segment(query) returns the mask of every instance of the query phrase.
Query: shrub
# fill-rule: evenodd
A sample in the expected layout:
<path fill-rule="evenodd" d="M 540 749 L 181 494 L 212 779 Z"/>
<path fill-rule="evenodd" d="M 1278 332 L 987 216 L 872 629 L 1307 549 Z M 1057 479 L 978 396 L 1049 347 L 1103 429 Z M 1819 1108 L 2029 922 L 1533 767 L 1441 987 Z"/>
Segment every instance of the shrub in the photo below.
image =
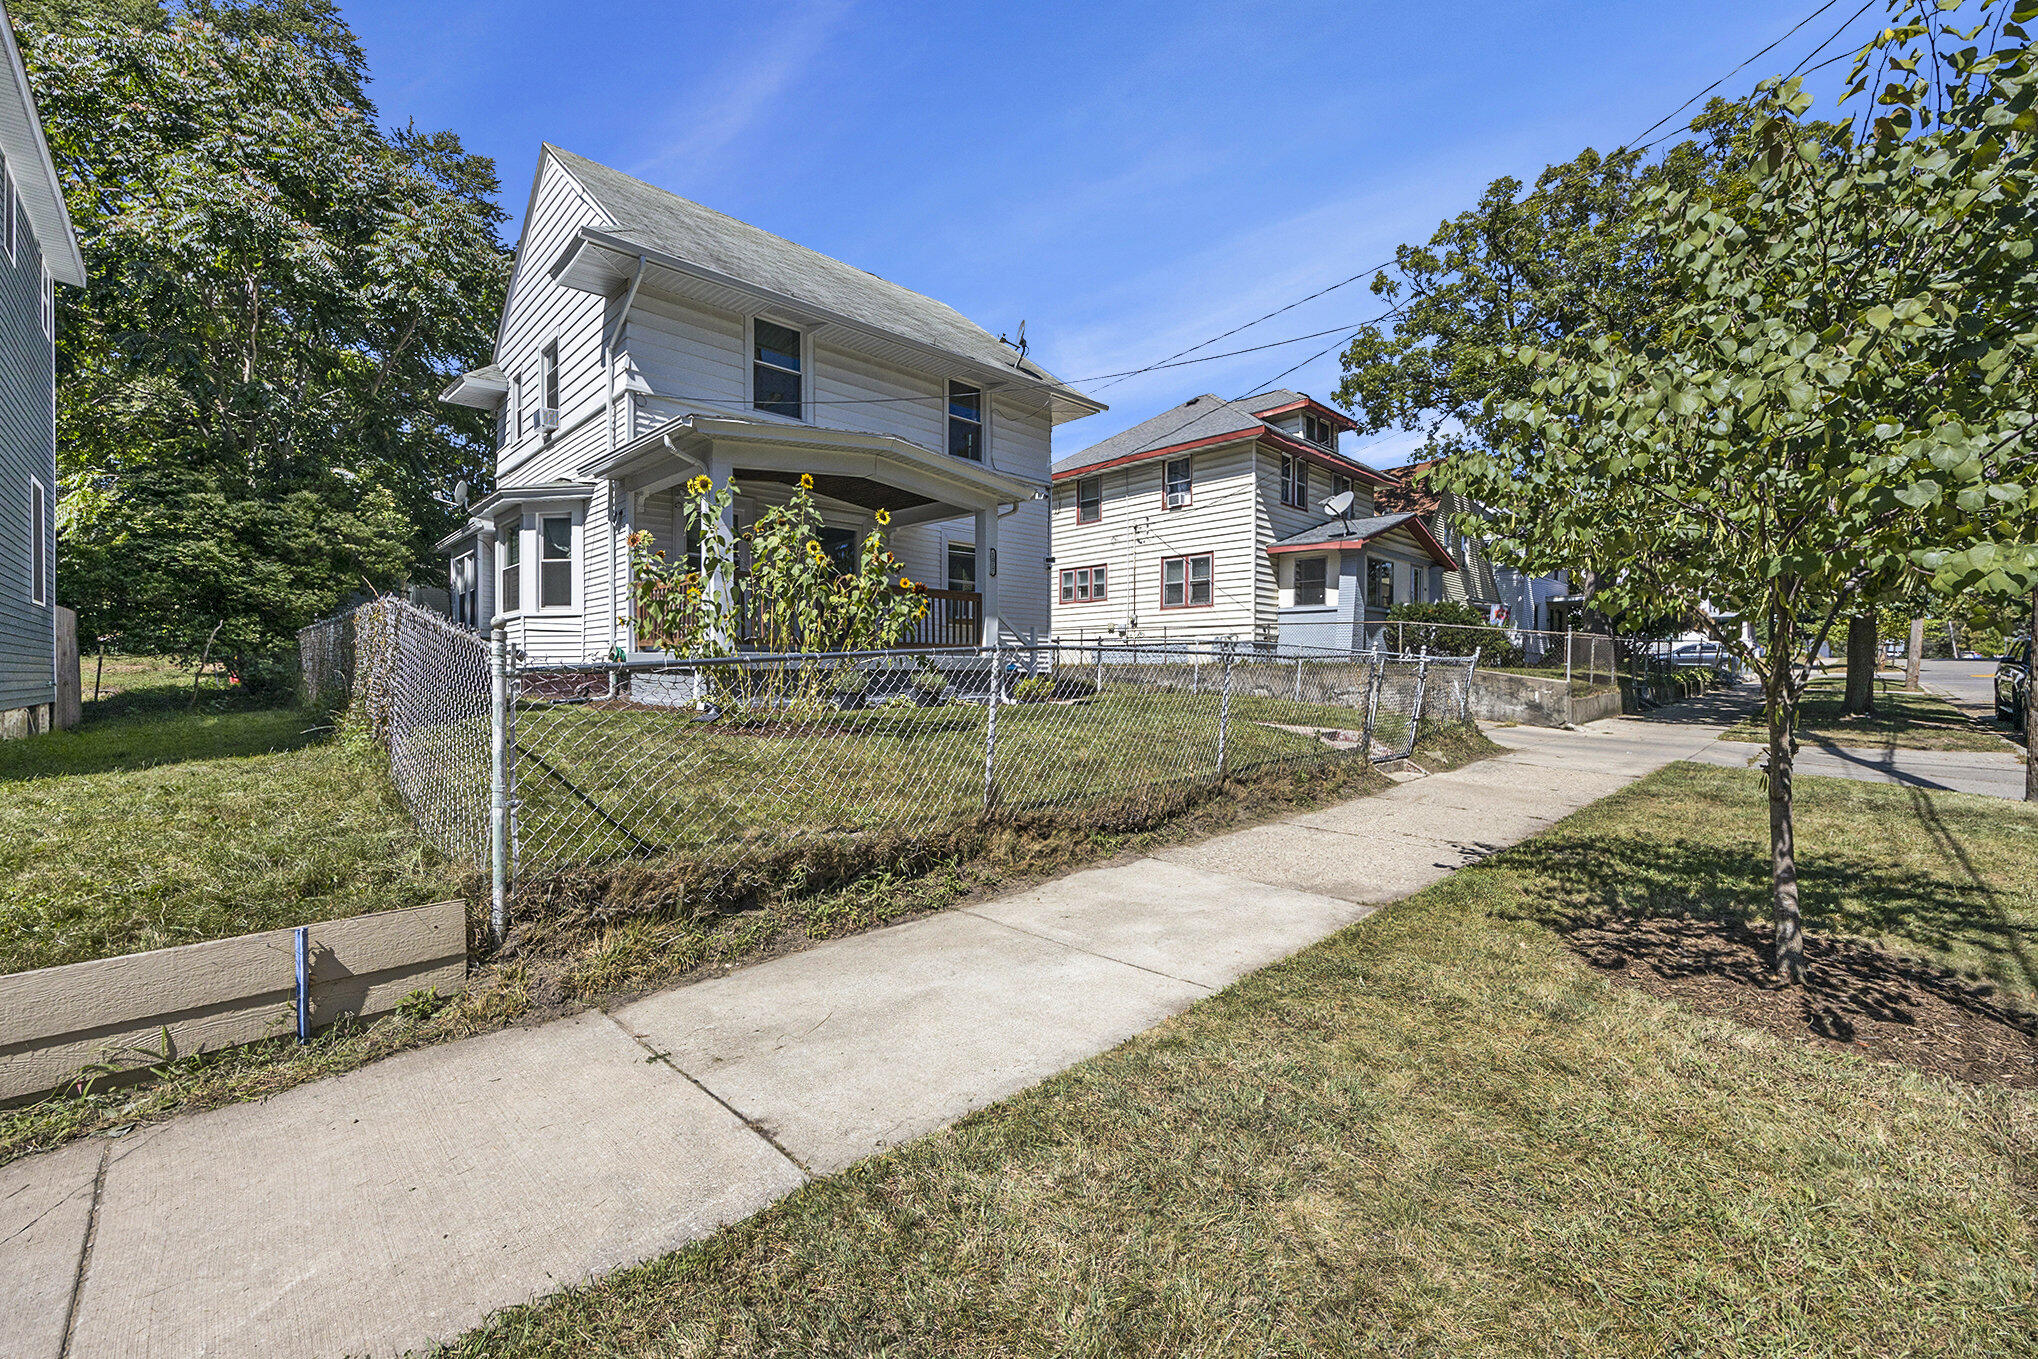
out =
<path fill-rule="evenodd" d="M 1014 688 L 1014 695 L 1020 702 L 1044 702 L 1054 697 L 1056 691 L 1054 679 L 1047 675 L 1033 675 L 1020 680 Z"/>
<path fill-rule="evenodd" d="M 1476 647 L 1483 665 L 1498 667 L 1519 666 L 1523 659 L 1522 650 L 1509 637 L 1506 631 L 1487 622 L 1482 611 L 1460 601 L 1397 604 L 1388 612 L 1388 621 L 1406 625 L 1400 630 L 1399 649 L 1407 653 L 1425 649 L 1435 655 L 1470 656 Z"/>

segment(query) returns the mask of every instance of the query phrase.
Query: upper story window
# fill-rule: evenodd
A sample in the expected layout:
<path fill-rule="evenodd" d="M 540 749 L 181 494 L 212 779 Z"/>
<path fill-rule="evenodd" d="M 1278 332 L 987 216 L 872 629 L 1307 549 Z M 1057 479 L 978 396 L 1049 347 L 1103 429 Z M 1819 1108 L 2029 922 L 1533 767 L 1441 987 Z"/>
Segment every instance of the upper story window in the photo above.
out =
<path fill-rule="evenodd" d="M 511 432 L 509 442 L 513 443 L 520 439 L 524 432 L 524 418 L 526 407 L 524 396 L 524 376 L 519 372 L 512 377 L 508 406 L 508 427 Z"/>
<path fill-rule="evenodd" d="M 1335 435 L 1330 421 L 1314 414 L 1305 414 L 1303 418 L 1303 429 L 1305 437 L 1311 442 L 1326 448 L 1333 447 Z"/>
<path fill-rule="evenodd" d="M 540 374 L 540 386 L 541 408 L 537 423 L 540 429 L 556 427 L 560 405 L 559 347 L 556 339 L 546 345 L 541 353 Z"/>
<path fill-rule="evenodd" d="M 952 455 L 980 462 L 984 460 L 984 424 L 983 393 L 981 388 L 952 381 L 948 385 L 948 452 Z"/>
<path fill-rule="evenodd" d="M 1101 475 L 1077 479 L 1076 490 L 1077 523 L 1084 524 L 1098 522 L 1101 518 L 1102 486 Z"/>
<path fill-rule="evenodd" d="M 803 337 L 800 331 L 760 318 L 753 320 L 753 384 L 752 403 L 754 409 L 797 420 L 803 418 Z"/>
<path fill-rule="evenodd" d="M 42 268 L 41 313 L 42 324 L 46 336 L 54 342 L 55 336 L 55 307 L 54 278 L 46 264 Z"/>
<path fill-rule="evenodd" d="M 1190 457 L 1167 460 L 1164 466 L 1164 503 L 1167 509 L 1187 508 L 1192 502 L 1193 487 Z"/>
<path fill-rule="evenodd" d="M 1352 489 L 1351 477 L 1343 474 L 1333 473 L 1331 477 L 1331 483 L 1333 495 L 1345 492 Z"/>
<path fill-rule="evenodd" d="M 1283 504 L 1296 507 L 1306 507 L 1308 502 L 1308 465 L 1306 461 L 1294 455 L 1283 453 L 1281 467 L 1281 500 Z"/>
<path fill-rule="evenodd" d="M 572 520 L 569 515 L 543 517 L 541 521 L 540 597 L 539 608 L 570 607 L 573 601 L 572 578 Z"/>

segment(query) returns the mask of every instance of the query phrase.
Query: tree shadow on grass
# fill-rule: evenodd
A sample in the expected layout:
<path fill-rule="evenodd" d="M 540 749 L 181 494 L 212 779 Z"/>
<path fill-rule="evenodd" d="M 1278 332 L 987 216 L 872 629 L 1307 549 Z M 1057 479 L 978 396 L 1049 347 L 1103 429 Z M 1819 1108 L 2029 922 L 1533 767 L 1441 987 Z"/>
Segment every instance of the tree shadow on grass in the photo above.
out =
<path fill-rule="evenodd" d="M 300 709 L 251 706 L 209 711 L 202 707 L 197 711 L 146 708 L 119 716 L 90 716 L 75 729 L 0 743 L 0 784 L 47 778 L 137 771 L 184 763 L 253 757 L 301 749 L 330 739 L 333 730 L 326 720 Z"/>
<path fill-rule="evenodd" d="M 1550 843 L 1532 860 L 1519 863 L 1531 879 L 1527 902 L 1512 914 L 1551 928 L 1586 963 L 1623 984 L 1790 1039 L 1813 1041 L 1972 1081 L 2038 1088 L 2038 1014 L 2028 932 L 2017 925 L 1926 801 L 1923 816 L 1952 861 L 1947 875 L 1923 873 L 1826 850 L 1799 867 L 1807 922 L 1807 983 L 1785 986 L 1771 974 L 1767 857 L 1750 849 L 1622 836 Z M 1979 976 L 1901 950 L 1905 946 L 1987 958 L 1990 976 Z M 1863 936 L 1891 939 L 1893 949 Z"/>

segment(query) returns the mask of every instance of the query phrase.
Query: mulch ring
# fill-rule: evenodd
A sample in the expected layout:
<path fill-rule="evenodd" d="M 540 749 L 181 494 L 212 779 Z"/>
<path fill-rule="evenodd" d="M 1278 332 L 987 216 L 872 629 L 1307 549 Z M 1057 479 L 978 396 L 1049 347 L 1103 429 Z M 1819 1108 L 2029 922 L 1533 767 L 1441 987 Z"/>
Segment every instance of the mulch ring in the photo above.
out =
<path fill-rule="evenodd" d="M 1792 1041 L 1808 1042 L 1979 1084 L 2038 1089 L 2038 1014 L 2007 1003 L 1992 984 L 1855 939 L 1832 939 L 1810 930 L 1806 943 L 1807 980 L 1801 988 L 1780 984 L 1770 973 L 1771 933 L 1742 922 L 1689 917 L 1658 918 L 1600 916 L 1566 930 L 1567 942 L 1587 962 L 1620 983 Z"/>

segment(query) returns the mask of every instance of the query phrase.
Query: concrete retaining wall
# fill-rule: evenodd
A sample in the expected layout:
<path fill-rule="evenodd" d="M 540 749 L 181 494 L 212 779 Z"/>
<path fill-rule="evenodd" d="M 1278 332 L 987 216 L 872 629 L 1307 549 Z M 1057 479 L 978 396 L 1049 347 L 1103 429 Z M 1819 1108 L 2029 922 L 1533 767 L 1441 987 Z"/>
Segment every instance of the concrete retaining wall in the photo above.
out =
<path fill-rule="evenodd" d="M 1527 725 L 1558 727 L 1574 725 L 1621 713 L 1621 694 L 1613 687 L 1582 695 L 1571 694 L 1569 683 L 1562 677 L 1549 678 L 1481 669 L 1475 675 L 1472 698 L 1473 715 L 1480 720 L 1516 722 Z"/>
<path fill-rule="evenodd" d="M 285 929 L 0 976 L 0 1103 L 57 1089 L 90 1065 L 102 1063 L 117 1073 L 161 1064 L 168 1059 L 295 1033 L 295 931 Z M 453 901 L 312 924 L 309 928 L 309 1015 L 313 1027 L 328 1025 L 344 1015 L 369 1016 L 393 1010 L 411 992 L 430 987 L 445 996 L 465 986 L 467 950 L 465 904 Z"/>

